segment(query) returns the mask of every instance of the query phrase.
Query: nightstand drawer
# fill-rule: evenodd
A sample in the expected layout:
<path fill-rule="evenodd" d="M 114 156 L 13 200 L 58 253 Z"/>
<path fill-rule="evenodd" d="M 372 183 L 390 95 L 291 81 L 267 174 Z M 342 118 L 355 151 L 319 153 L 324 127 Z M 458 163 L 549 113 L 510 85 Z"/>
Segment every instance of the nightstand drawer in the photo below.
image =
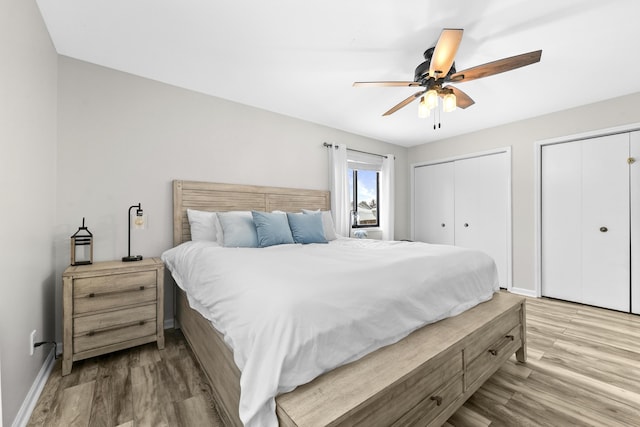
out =
<path fill-rule="evenodd" d="M 146 302 L 156 301 L 156 271 L 147 271 L 138 273 L 116 274 L 107 276 L 84 278 L 74 280 L 74 315 L 88 312 L 92 312 Z"/>
<path fill-rule="evenodd" d="M 75 336 L 73 340 L 73 352 L 74 354 L 114 344 L 116 344 L 147 336 L 154 336 L 156 333 L 156 319 L 142 320 L 132 323 L 117 326 L 107 329 L 92 331 L 88 331 L 82 335 Z"/>
<path fill-rule="evenodd" d="M 129 325 L 138 323 L 142 321 L 150 321 L 156 319 L 156 304 L 152 303 L 141 307 L 132 307 L 130 308 L 77 317 L 73 321 L 74 336 L 86 335 L 95 332 L 119 327 L 123 325 Z"/>

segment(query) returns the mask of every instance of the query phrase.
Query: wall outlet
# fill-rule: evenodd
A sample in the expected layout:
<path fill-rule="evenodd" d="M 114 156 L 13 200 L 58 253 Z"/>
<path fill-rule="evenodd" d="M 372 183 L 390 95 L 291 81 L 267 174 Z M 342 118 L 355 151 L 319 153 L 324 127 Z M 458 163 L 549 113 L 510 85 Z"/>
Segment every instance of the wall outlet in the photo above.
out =
<path fill-rule="evenodd" d="M 33 356 L 34 352 L 34 348 L 36 332 L 38 331 L 34 330 L 30 333 L 30 337 L 29 342 L 30 343 L 29 352 L 30 356 Z"/>

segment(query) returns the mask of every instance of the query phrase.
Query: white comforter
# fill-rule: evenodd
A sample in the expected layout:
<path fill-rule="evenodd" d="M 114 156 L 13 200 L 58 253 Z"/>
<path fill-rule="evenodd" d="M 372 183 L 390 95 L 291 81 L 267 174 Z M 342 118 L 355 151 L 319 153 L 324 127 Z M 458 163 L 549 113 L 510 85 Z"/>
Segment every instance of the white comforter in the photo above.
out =
<path fill-rule="evenodd" d="M 371 240 L 339 239 L 326 244 L 282 245 L 265 248 L 224 248 L 209 242 L 188 242 L 167 251 L 162 256 L 178 285 L 186 291 L 190 304 L 212 323 L 223 334 L 228 345 L 233 349 L 235 362 L 241 372 L 240 418 L 247 427 L 269 427 L 278 425 L 275 413 L 275 396 L 308 382 L 322 373 L 354 360 L 378 348 L 396 342 L 421 326 L 458 314 L 492 297 L 498 286 L 496 267 L 492 259 L 482 252 L 454 247 L 411 242 L 386 242 Z"/>

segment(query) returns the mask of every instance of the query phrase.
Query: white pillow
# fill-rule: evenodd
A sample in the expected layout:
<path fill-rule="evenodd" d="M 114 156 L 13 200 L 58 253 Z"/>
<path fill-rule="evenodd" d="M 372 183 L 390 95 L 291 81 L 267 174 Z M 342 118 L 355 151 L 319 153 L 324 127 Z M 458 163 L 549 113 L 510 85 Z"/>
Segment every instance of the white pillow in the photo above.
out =
<path fill-rule="evenodd" d="M 218 219 L 216 213 L 214 212 L 187 209 L 187 214 L 190 227 L 192 241 L 218 241 L 219 230 L 220 228 Z"/>
<path fill-rule="evenodd" d="M 337 236 L 336 237 L 335 229 L 331 213 L 331 211 L 310 210 L 302 209 L 303 214 L 321 214 L 322 218 L 322 222 L 325 238 L 327 241 L 336 240 Z"/>

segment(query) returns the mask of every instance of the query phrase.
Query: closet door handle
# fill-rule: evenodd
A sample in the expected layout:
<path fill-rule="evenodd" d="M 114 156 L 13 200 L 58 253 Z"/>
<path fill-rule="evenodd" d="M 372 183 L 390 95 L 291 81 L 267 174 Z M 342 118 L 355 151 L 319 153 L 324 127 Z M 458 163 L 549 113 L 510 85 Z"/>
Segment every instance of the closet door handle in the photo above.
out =
<path fill-rule="evenodd" d="M 441 226 L 442 227 L 444 228 L 446 225 L 445 223 L 442 223 Z"/>
<path fill-rule="evenodd" d="M 465 228 L 469 226 L 469 224 L 468 223 L 464 223 L 464 226 Z"/>
<path fill-rule="evenodd" d="M 604 227 L 600 227 L 600 232 L 604 232 L 603 233 L 608 231 L 608 228 L 603 226 Z"/>

